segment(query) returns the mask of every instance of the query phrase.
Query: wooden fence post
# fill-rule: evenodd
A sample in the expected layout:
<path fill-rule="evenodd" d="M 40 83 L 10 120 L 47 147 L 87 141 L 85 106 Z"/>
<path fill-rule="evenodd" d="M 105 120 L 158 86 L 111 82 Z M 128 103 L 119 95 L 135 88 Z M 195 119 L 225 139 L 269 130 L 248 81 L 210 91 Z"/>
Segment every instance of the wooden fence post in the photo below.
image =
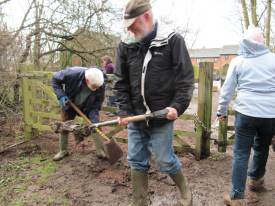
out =
<path fill-rule="evenodd" d="M 218 138 L 218 152 L 226 152 L 227 142 L 227 132 L 228 118 L 227 118 L 223 120 L 221 120 L 219 121 Z"/>
<path fill-rule="evenodd" d="M 221 152 L 226 152 L 227 142 L 227 138 L 228 116 L 225 120 L 219 121 L 218 138 L 218 151 Z M 229 65 L 227 64 L 223 66 L 221 74 L 221 86 L 222 86 L 225 80 L 226 75 L 228 68 Z M 228 115 L 229 117 L 229 114 Z"/>
<path fill-rule="evenodd" d="M 28 78 L 26 77 L 22 77 L 22 91 L 23 105 L 23 109 L 24 127 L 24 136 L 26 139 L 30 139 L 32 135 L 32 128 L 31 126 L 32 122 L 30 112 L 30 105 L 31 105 L 30 101 L 30 97 L 31 93 L 28 83 Z"/>
<path fill-rule="evenodd" d="M 196 159 L 199 160 L 208 157 L 210 154 L 210 131 L 211 125 L 212 103 L 212 98 L 213 76 L 213 68 L 214 64 L 211 62 L 201 62 L 199 65 L 199 74 L 198 97 L 198 113 L 197 111 L 198 116 L 195 121 L 196 125 L 195 124 L 196 130 Z"/>

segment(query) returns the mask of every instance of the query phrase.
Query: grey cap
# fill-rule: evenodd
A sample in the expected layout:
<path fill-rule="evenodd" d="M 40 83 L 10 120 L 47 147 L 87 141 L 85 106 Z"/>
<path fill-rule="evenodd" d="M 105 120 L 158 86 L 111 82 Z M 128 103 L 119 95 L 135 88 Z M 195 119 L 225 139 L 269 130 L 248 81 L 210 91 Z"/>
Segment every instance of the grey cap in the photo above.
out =
<path fill-rule="evenodd" d="M 127 28 L 133 24 L 136 18 L 145 12 L 151 9 L 152 8 L 150 2 L 150 0 L 130 0 L 127 4 L 125 8 L 124 14 L 124 18 L 123 25 L 126 29 Z"/>

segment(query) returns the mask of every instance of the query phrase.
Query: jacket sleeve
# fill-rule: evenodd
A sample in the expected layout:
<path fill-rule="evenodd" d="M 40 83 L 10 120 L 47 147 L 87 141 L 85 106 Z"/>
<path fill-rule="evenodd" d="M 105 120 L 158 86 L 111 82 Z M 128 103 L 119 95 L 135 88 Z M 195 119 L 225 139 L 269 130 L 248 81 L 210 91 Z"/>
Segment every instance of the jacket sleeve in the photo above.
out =
<path fill-rule="evenodd" d="M 225 81 L 222 87 L 221 92 L 219 99 L 219 103 L 217 111 L 217 115 L 226 116 L 227 116 L 228 108 L 228 106 L 235 92 L 235 91 L 237 84 L 237 70 L 236 70 L 238 63 L 239 59 L 238 57 L 234 59 L 233 59 L 230 64 L 228 70 Z"/>
<path fill-rule="evenodd" d="M 63 84 L 65 84 L 66 78 L 66 70 L 62 70 L 60 71 L 55 73 L 52 78 L 52 86 L 57 97 L 57 99 L 60 99 L 61 97 L 66 95 L 63 88 Z"/>
<path fill-rule="evenodd" d="M 115 77 L 115 82 L 114 89 L 116 93 L 117 97 L 118 109 L 118 115 L 120 116 L 124 116 L 132 113 L 132 108 L 130 98 L 130 88 L 129 75 L 127 63 L 126 55 L 123 54 L 122 49 L 123 45 L 120 43 L 117 49 L 116 56 Z"/>
<path fill-rule="evenodd" d="M 168 41 L 170 41 L 172 57 L 171 56 L 172 60 L 173 69 L 175 73 L 175 93 L 174 97 L 170 106 L 174 108 L 178 111 L 178 115 L 180 115 L 186 110 L 190 103 L 192 97 L 194 86 L 194 73 L 192 64 L 186 47 L 185 42 L 182 36 L 178 34 L 176 34 Z"/>

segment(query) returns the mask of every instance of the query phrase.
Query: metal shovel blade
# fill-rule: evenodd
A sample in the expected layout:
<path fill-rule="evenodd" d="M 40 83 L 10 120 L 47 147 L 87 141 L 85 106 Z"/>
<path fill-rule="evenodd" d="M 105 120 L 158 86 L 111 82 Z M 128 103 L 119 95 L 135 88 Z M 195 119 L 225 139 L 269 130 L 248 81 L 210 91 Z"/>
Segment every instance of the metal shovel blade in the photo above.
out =
<path fill-rule="evenodd" d="M 107 158 L 108 162 L 112 165 L 116 163 L 123 155 L 123 152 L 119 145 L 116 143 L 114 139 L 110 139 L 110 141 L 104 143 L 104 149 L 107 156 Z"/>

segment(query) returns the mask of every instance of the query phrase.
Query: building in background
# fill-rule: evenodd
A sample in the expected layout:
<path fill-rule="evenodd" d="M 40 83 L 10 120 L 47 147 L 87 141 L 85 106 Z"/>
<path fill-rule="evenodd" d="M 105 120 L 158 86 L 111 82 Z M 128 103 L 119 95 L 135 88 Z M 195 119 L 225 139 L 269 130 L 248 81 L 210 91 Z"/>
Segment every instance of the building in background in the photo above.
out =
<path fill-rule="evenodd" d="M 192 62 L 192 64 L 198 67 L 200 62 L 213 62 L 214 64 L 214 70 L 218 70 L 222 68 L 225 64 L 229 64 L 232 59 L 238 54 L 239 46 L 237 45 L 227 45 L 220 48 L 207 48 L 195 49 L 191 49 L 189 50 L 189 54 L 191 58 Z"/>

